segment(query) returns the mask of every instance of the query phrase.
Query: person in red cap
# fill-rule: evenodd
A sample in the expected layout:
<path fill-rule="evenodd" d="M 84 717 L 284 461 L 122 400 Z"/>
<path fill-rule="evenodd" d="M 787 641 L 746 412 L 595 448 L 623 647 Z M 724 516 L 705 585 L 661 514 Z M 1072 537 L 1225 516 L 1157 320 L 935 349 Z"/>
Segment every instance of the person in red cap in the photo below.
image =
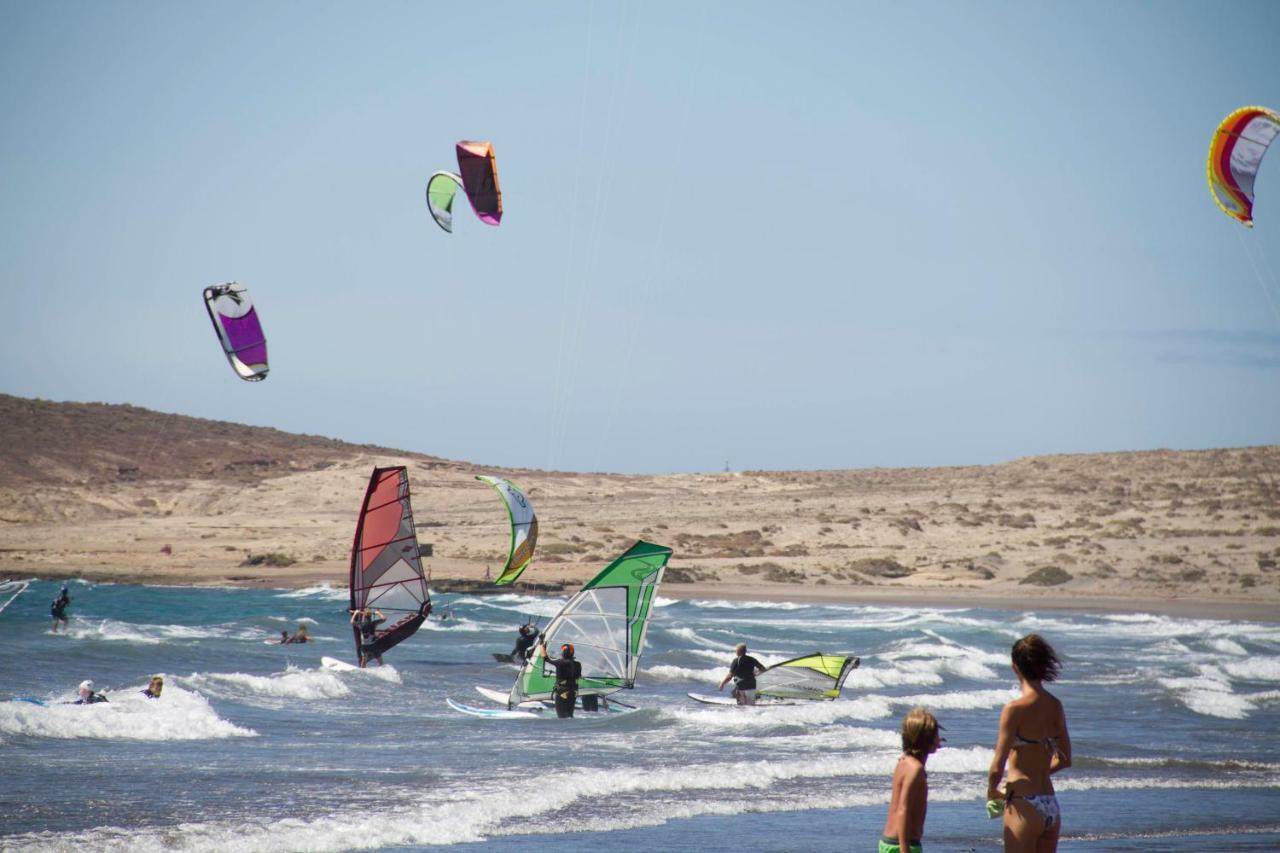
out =
<path fill-rule="evenodd" d="M 557 716 L 562 719 L 573 717 L 578 688 L 578 682 L 582 673 L 582 666 L 574 657 L 574 648 L 572 644 L 566 643 L 561 646 L 561 658 L 552 658 L 548 652 L 544 638 L 540 642 L 540 650 L 544 658 L 555 668 L 556 678 L 554 689 L 554 697 Z"/>

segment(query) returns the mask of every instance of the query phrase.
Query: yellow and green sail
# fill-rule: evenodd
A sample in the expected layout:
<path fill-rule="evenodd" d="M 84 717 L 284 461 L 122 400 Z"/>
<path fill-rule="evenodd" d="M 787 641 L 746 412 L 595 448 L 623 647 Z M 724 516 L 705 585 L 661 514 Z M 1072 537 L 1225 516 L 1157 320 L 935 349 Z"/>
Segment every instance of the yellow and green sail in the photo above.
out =
<path fill-rule="evenodd" d="M 511 538 L 508 558 L 494 585 L 507 585 L 515 581 L 530 563 L 534 553 L 538 532 L 538 522 L 531 504 L 523 492 L 511 482 L 500 477 L 479 474 L 476 479 L 489 485 L 498 493 L 507 509 L 511 527 Z"/>
<path fill-rule="evenodd" d="M 582 664 L 582 676 L 578 683 L 579 695 L 606 695 L 634 685 L 654 600 L 672 550 L 646 541 L 639 541 L 610 564 L 571 598 L 543 632 L 547 647 L 558 658 L 560 646 L 568 642 L 575 647 L 575 658 Z M 555 671 L 536 650 L 522 670 L 513 687 L 509 699 L 510 706 L 533 700 L 550 700 L 555 682 Z"/>
<path fill-rule="evenodd" d="M 757 692 L 758 696 L 788 699 L 834 699 L 838 697 L 844 682 L 850 671 L 858 666 L 860 659 L 850 656 L 816 652 L 772 665 L 757 677 Z"/>

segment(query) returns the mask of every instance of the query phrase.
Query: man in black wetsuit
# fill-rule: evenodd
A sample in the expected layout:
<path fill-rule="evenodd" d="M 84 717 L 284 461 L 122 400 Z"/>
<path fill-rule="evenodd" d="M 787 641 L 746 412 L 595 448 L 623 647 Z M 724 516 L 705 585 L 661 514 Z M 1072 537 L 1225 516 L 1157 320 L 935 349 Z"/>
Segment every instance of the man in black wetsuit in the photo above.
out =
<path fill-rule="evenodd" d="M 562 718 L 573 718 L 579 678 L 581 678 L 582 668 L 580 663 L 574 659 L 574 646 L 567 643 L 561 646 L 561 657 L 557 659 L 549 655 L 544 638 L 540 643 L 540 650 L 543 656 L 556 670 L 556 679 L 553 693 L 557 717 Z"/>
<path fill-rule="evenodd" d="M 754 705 L 756 700 L 756 675 L 766 669 L 756 658 L 747 655 L 747 647 L 745 643 L 739 643 L 735 648 L 736 656 L 730 664 L 729 672 L 721 682 L 719 689 L 723 688 L 731 678 L 736 684 L 732 694 L 739 705 Z"/>
<path fill-rule="evenodd" d="M 359 656 L 359 666 L 364 669 L 369 658 L 373 657 L 381 667 L 383 663 L 381 654 L 375 651 L 377 640 L 376 628 L 387 620 L 381 611 L 365 608 L 353 612 L 350 623 L 359 631 L 361 644 Z M 378 618 L 373 617 L 375 611 Z"/>
<path fill-rule="evenodd" d="M 53 620 L 52 630 L 56 634 L 60 622 L 65 625 L 69 622 L 64 612 L 70 603 L 70 600 L 67 587 L 64 583 L 61 588 L 59 595 L 53 602 L 51 606 L 51 613 Z"/>
<path fill-rule="evenodd" d="M 513 649 L 511 653 L 512 660 L 518 663 L 527 660 L 538 639 L 539 633 L 538 628 L 529 623 L 521 626 Z"/>

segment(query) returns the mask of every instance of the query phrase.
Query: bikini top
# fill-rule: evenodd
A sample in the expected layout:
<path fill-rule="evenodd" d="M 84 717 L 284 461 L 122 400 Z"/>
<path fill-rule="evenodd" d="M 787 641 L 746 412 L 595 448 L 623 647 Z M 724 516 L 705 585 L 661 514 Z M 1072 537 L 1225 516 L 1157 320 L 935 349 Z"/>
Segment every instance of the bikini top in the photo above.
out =
<path fill-rule="evenodd" d="M 1058 737 L 1054 736 L 1047 736 L 1041 739 L 1028 739 L 1015 732 L 1015 739 L 1014 748 L 1027 745 L 1039 745 L 1045 748 L 1047 752 L 1054 753 L 1059 752 Z"/>

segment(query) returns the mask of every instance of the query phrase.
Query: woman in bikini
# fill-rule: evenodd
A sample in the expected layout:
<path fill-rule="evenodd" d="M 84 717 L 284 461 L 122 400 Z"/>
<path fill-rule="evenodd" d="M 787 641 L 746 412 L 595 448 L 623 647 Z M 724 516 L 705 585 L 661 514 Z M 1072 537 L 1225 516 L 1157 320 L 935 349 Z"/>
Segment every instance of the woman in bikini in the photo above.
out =
<path fill-rule="evenodd" d="M 1052 647 L 1040 635 L 1032 634 L 1017 641 L 1012 648 L 1012 669 L 1020 681 L 1021 695 L 1003 707 L 988 783 L 988 808 L 1003 810 L 1004 850 L 1020 853 L 1055 853 L 1060 835 L 1062 819 L 1050 775 L 1071 766 L 1071 744 L 1062 703 L 1043 686 L 1055 680 L 1060 670 L 1060 663 Z M 998 790 L 1002 779 L 1006 782 L 1003 794 Z"/>

